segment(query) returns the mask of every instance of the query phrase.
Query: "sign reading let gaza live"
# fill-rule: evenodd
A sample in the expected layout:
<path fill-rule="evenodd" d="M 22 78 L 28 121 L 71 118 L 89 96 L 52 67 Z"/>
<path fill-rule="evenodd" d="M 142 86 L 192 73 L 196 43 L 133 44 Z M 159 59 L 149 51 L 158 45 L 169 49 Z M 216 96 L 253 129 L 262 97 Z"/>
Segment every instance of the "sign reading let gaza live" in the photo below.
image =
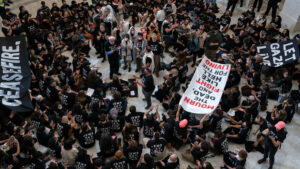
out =
<path fill-rule="evenodd" d="M 204 57 L 200 64 L 197 68 L 191 81 L 187 89 L 183 95 L 180 101 L 180 105 L 187 111 L 192 113 L 201 114 L 206 114 L 210 113 L 214 111 L 218 105 L 220 100 L 230 72 L 231 65 L 227 64 L 221 64 L 210 61 L 208 58 Z"/>
<path fill-rule="evenodd" d="M 31 84 L 31 72 L 29 66 L 28 56 L 25 39 L 19 36 L 20 37 L 10 37 L 0 38 L 0 53 L 1 57 L 0 58 L 1 65 L 0 70 L 0 100 L 1 104 L 9 108 L 14 111 L 18 112 L 22 112 L 31 111 L 33 108 L 30 98 L 28 90 Z"/>
<path fill-rule="evenodd" d="M 263 61 L 264 65 L 266 65 L 272 67 L 279 67 L 286 64 L 290 63 L 299 59 L 299 50 L 298 45 L 296 40 L 294 39 L 295 40 L 290 40 L 278 43 L 270 43 L 265 45 L 261 45 L 257 46 L 257 53 L 263 58 L 264 62 Z"/>

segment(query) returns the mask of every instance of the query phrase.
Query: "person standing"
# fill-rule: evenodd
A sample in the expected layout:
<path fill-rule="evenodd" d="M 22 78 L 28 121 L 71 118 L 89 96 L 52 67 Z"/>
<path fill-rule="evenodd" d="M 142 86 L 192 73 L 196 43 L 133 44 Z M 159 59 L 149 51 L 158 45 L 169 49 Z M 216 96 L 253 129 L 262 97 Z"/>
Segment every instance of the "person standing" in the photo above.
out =
<path fill-rule="evenodd" d="M 105 46 L 106 55 L 107 55 L 110 67 L 110 77 L 112 80 L 113 74 L 122 75 L 119 72 L 119 60 L 120 56 L 119 55 L 119 51 L 121 48 L 120 46 L 118 47 L 115 42 L 115 38 L 114 36 L 110 36 L 108 41 Z"/>
<path fill-rule="evenodd" d="M 259 12 L 261 8 L 263 0 L 255 0 L 253 4 L 253 11 L 256 7 L 257 6 L 257 12 Z M 258 4 L 258 6 L 256 5 Z"/>
<path fill-rule="evenodd" d="M 282 121 L 278 121 L 280 122 L 276 123 L 275 127 L 269 128 L 264 130 L 262 133 L 266 138 L 265 147 L 264 156 L 262 159 L 258 160 L 259 165 L 260 164 L 266 161 L 266 160 L 269 156 L 269 169 L 272 169 L 273 167 L 274 162 L 274 158 L 279 146 L 282 144 L 286 137 L 287 133 L 285 129 L 285 123 Z"/>
<path fill-rule="evenodd" d="M 229 10 L 230 6 L 231 8 L 231 16 L 233 14 L 235 7 L 238 1 L 239 0 L 228 0 L 228 2 L 226 10 Z"/>
<path fill-rule="evenodd" d="M 158 39 L 157 35 L 155 34 L 153 34 L 149 42 L 148 41 L 148 45 L 152 48 L 151 49 L 154 55 L 154 66 L 155 64 L 154 72 L 157 78 L 158 76 L 159 78 L 160 64 L 160 57 L 162 53 L 162 48 L 163 50 L 162 44 Z"/>
<path fill-rule="evenodd" d="M 5 5 L 4 0 L 0 0 L 0 15 L 3 20 L 5 16 Z"/>
<path fill-rule="evenodd" d="M 269 13 L 272 7 L 272 20 L 273 20 L 275 19 L 278 7 L 278 4 L 282 1 L 280 0 L 269 0 L 268 3 L 267 8 L 265 12 L 266 17 Z"/>
<path fill-rule="evenodd" d="M 220 33 L 218 28 L 216 27 L 214 27 L 212 33 L 211 31 L 208 35 L 208 38 L 206 40 L 206 45 L 205 54 L 208 58 L 213 60 L 214 58 L 215 60 L 216 53 L 218 49 L 220 44 L 223 42 L 221 33 Z"/>
<path fill-rule="evenodd" d="M 146 103 L 147 101 L 147 107 L 146 105 L 145 109 L 149 109 L 150 108 L 152 104 L 151 101 L 151 97 L 153 92 L 155 88 L 154 81 L 151 71 L 148 69 L 144 69 L 144 73 L 140 76 L 133 75 L 135 76 L 132 76 L 136 79 L 142 79 L 142 82 L 140 82 L 136 80 L 136 83 L 141 86 L 142 86 L 143 89 L 142 90 L 145 97 Z"/>
<path fill-rule="evenodd" d="M 128 66 L 128 72 L 132 71 L 131 70 L 132 54 L 133 43 L 132 42 L 129 38 L 129 34 L 126 34 L 125 33 L 124 38 L 121 43 L 122 49 L 122 55 L 124 60 L 124 64 L 125 64 L 123 69 L 126 70 Z"/>
<path fill-rule="evenodd" d="M 146 41 L 143 37 L 143 33 L 142 32 L 138 32 L 138 36 L 136 40 L 134 40 L 134 50 L 135 48 L 134 56 L 136 60 L 136 71 L 134 72 L 139 72 L 142 68 L 142 56 L 144 55 L 146 46 Z"/>

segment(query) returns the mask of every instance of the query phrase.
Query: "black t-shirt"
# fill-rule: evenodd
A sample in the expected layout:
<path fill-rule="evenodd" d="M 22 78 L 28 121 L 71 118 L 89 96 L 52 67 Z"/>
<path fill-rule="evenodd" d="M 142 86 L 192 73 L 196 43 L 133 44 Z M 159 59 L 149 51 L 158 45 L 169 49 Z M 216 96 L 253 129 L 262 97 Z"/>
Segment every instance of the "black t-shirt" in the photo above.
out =
<path fill-rule="evenodd" d="M 127 143 L 127 141 L 132 140 L 134 140 L 138 142 L 139 138 L 139 132 L 137 130 L 133 131 L 133 132 L 126 135 L 125 136 L 123 132 L 123 137 L 124 143 Z"/>
<path fill-rule="evenodd" d="M 127 159 L 124 157 L 124 158 L 117 160 L 113 160 L 111 163 L 111 168 L 114 169 L 128 169 Z"/>
<path fill-rule="evenodd" d="M 148 76 L 147 76 L 144 74 L 142 74 L 141 77 L 142 78 L 142 82 L 145 86 L 143 89 L 147 92 L 153 91 L 155 89 L 154 80 L 152 75 Z"/>
<path fill-rule="evenodd" d="M 144 125 L 143 133 L 145 137 L 153 137 L 154 132 L 158 131 L 159 123 L 160 122 L 155 121 L 153 125 L 154 126 L 148 126 L 147 121 L 147 119 L 143 119 L 143 127 Z"/>
<path fill-rule="evenodd" d="M 78 157 L 75 159 L 75 163 L 76 169 L 88 169 L 92 168 L 93 165 L 92 164 L 90 160 L 90 157 L 87 155 L 83 157 Z"/>
<path fill-rule="evenodd" d="M 279 133 L 276 129 L 277 128 L 273 127 L 269 129 L 270 131 L 269 130 L 269 135 L 273 137 L 275 140 L 276 141 L 280 141 L 282 144 L 285 139 L 287 134 L 287 132 L 285 131 Z M 272 142 L 270 141 L 269 143 L 274 146 Z"/>
<path fill-rule="evenodd" d="M 173 135 L 174 137 L 173 132 L 174 131 L 172 126 L 170 129 L 165 129 L 167 128 L 163 127 L 162 128 L 160 131 L 161 134 L 164 139 L 169 143 L 173 141 Z"/>
<path fill-rule="evenodd" d="M 240 18 L 239 18 L 237 23 L 238 27 L 242 27 L 246 25 L 247 22 L 245 18 L 244 20 Z"/>
<path fill-rule="evenodd" d="M 245 141 L 248 135 L 249 129 L 247 128 L 240 128 L 239 133 L 238 131 L 238 136 L 239 140 L 244 141 Z"/>
<path fill-rule="evenodd" d="M 158 140 L 149 140 L 147 144 L 147 147 L 150 148 L 150 154 L 153 156 L 155 156 L 155 152 L 163 152 L 165 147 L 167 143 L 164 139 L 160 139 Z"/>
<path fill-rule="evenodd" d="M 148 46 L 151 46 L 151 51 L 152 51 L 154 55 L 156 55 L 160 54 L 162 50 L 162 46 L 160 45 L 158 40 L 154 42 L 153 42 L 151 38 L 149 42 L 148 41 Z"/>
<path fill-rule="evenodd" d="M 214 131 L 221 128 L 221 123 L 222 117 L 218 117 L 213 114 L 208 118 L 210 119 L 208 119 L 210 126 L 210 131 Z"/>
<path fill-rule="evenodd" d="M 115 132 L 119 132 L 122 131 L 123 128 L 125 124 L 125 117 L 122 115 L 120 115 L 115 119 L 110 118 L 111 125 L 111 129 Z"/>
<path fill-rule="evenodd" d="M 124 106 L 124 100 L 122 99 L 112 99 L 110 103 L 110 108 L 116 108 L 116 109 L 118 112 L 118 114 L 125 115 L 124 108 L 123 110 Z"/>
<path fill-rule="evenodd" d="M 225 136 L 217 140 L 215 144 L 214 145 L 215 150 L 219 153 L 223 153 L 227 152 L 228 148 L 228 144 L 227 137 L 225 137 Z"/>
<path fill-rule="evenodd" d="M 63 106 L 67 109 L 70 109 L 73 105 L 75 101 L 75 94 L 73 93 L 62 93 L 61 98 L 61 102 Z"/>
<path fill-rule="evenodd" d="M 201 151 L 200 147 L 195 148 L 192 152 L 191 152 L 193 157 L 195 160 L 199 160 L 203 157 L 209 152 L 207 151 Z"/>
<path fill-rule="evenodd" d="M 112 59 L 118 59 L 119 54 L 118 53 L 118 49 L 116 43 L 114 44 L 113 45 L 108 42 L 106 42 L 105 45 L 105 50 L 106 52 L 110 52 L 110 51 L 114 50 L 114 52 L 110 54 L 108 54 L 108 58 L 109 60 Z"/>
<path fill-rule="evenodd" d="M 126 117 L 126 121 L 129 123 L 131 123 L 133 127 L 142 127 L 143 121 L 143 113 L 139 112 L 134 112 L 136 113 L 131 113 Z"/>
<path fill-rule="evenodd" d="M 187 138 L 187 134 L 188 134 L 187 128 L 180 128 L 179 125 L 179 121 L 176 121 L 174 131 L 174 136 L 178 139 L 183 140 L 181 139 L 185 139 Z"/>
<path fill-rule="evenodd" d="M 31 169 L 45 169 L 46 167 L 45 166 L 45 162 L 41 159 L 37 158 L 39 159 L 33 159 L 30 164 L 29 167 Z"/>
<path fill-rule="evenodd" d="M 224 160 L 228 166 L 229 165 L 231 167 L 235 167 L 233 168 L 240 166 L 245 166 L 246 160 L 240 161 L 240 160 L 236 158 L 232 158 L 229 154 L 229 153 L 235 155 L 237 155 L 231 152 L 228 152 L 224 154 Z"/>
<path fill-rule="evenodd" d="M 173 11 L 172 5 L 168 4 L 167 4 L 164 9 L 164 10 L 166 14 L 166 16 L 174 12 Z"/>
<path fill-rule="evenodd" d="M 80 123 L 85 122 L 87 121 L 88 117 L 88 116 L 87 112 L 83 111 L 79 114 L 78 112 L 78 114 L 74 114 L 74 118 L 76 122 L 80 124 Z"/>
<path fill-rule="evenodd" d="M 52 86 L 48 86 L 46 89 L 46 95 L 48 99 L 52 101 L 56 101 L 58 98 L 58 90 L 54 87 Z"/>
<path fill-rule="evenodd" d="M 57 123 L 57 129 L 56 127 L 57 131 L 57 132 L 60 137 L 64 137 L 67 138 L 68 136 L 69 131 L 71 127 L 69 124 L 63 123 Z"/>
<path fill-rule="evenodd" d="M 140 143 L 137 148 L 133 149 L 128 148 L 130 147 L 124 146 L 124 154 L 128 161 L 128 163 L 132 164 L 136 164 L 139 160 L 142 153 L 143 146 Z"/>
<path fill-rule="evenodd" d="M 111 123 L 109 122 L 104 123 L 104 124 L 100 122 L 97 126 L 97 136 L 111 135 L 112 131 L 111 130 Z"/>
<path fill-rule="evenodd" d="M 263 125 L 262 123 L 259 127 L 260 132 L 262 132 L 266 129 L 268 128 L 268 123 L 266 119 L 263 119 Z"/>
<path fill-rule="evenodd" d="M 85 131 L 87 132 L 75 133 L 77 135 L 75 135 L 78 140 L 78 141 L 83 148 L 88 148 L 94 145 L 95 143 L 95 133 L 94 129 L 89 129 L 91 130 Z"/>
<path fill-rule="evenodd" d="M 51 144 L 48 145 L 49 149 L 50 155 L 57 158 L 61 158 L 61 146 L 58 141 L 56 144 L 50 145 Z"/>

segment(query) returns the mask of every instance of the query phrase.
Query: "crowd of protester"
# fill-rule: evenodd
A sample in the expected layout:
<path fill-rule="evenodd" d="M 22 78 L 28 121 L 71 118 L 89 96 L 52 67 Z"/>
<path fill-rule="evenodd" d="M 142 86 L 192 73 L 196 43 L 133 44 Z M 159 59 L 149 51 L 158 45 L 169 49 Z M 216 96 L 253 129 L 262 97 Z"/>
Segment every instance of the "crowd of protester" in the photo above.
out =
<path fill-rule="evenodd" d="M 63 0 L 61 7 L 54 3 L 48 7 L 43 0 L 36 14 L 32 14 L 21 5 L 18 14 L 12 13 L 9 8 L 1 7 L 2 31 L 5 36 L 26 36 L 32 79 L 30 94 L 35 109 L 31 112 L 18 113 L 1 106 L 0 147 L 0 167 L 17 169 L 27 165 L 34 169 L 59 169 L 64 168 L 75 169 L 179 169 L 182 160 L 191 161 L 196 169 L 213 169 L 216 165 L 206 161 L 206 157 L 223 156 L 223 164 L 221 168 L 230 169 L 240 169 L 245 168 L 248 153 L 255 151 L 262 153 L 259 164 L 269 159 L 269 169 L 273 167 L 275 154 L 285 140 L 287 133 L 285 125 L 292 121 L 299 101 L 299 85 L 292 91 L 292 80 L 299 80 L 300 70 L 295 62 L 277 68 L 264 66 L 262 58 L 257 55 L 256 45 L 261 44 L 286 41 L 290 39 L 289 30 L 281 28 L 281 17 L 277 15 L 275 7 L 269 7 L 265 13 L 255 12 L 257 1 L 246 11 L 241 14 L 236 23 L 231 22 L 232 13 L 237 2 L 229 0 L 228 8 L 234 4 L 231 12 L 227 10 L 222 15 L 215 1 L 205 0 L 94 0 L 89 4 L 86 0 L 70 2 Z M 231 65 L 231 69 L 225 89 L 218 107 L 213 113 L 204 115 L 199 121 L 192 113 L 184 111 L 179 104 L 181 94 L 187 87 L 195 69 L 204 55 L 213 61 Z M 135 71 L 134 84 L 141 86 L 147 104 L 144 110 L 137 110 L 137 104 L 144 104 L 142 100 L 134 105 L 128 105 L 128 79 L 121 79 L 121 72 L 125 73 Z M 104 81 L 101 73 L 102 67 L 94 69 L 88 59 L 92 57 L 96 57 L 103 62 L 108 62 L 111 82 Z M 232 143 L 243 144 L 245 148 L 237 152 L 228 151 L 228 145 Z M 100 151 L 96 154 L 88 154 L 88 149 L 94 146 L 99 143 Z M 154 84 L 154 79 L 162 75 L 164 80 L 159 84 Z M 267 109 L 269 100 L 278 101 L 271 109 Z M 272 19 L 268 20 L 266 16 L 271 8 L 273 8 Z M 68 62 L 69 58 L 63 54 L 70 50 L 72 63 Z M 163 58 L 171 56 L 173 61 L 167 64 Z M 94 89 L 94 93 L 90 96 L 85 95 L 88 89 Z M 151 99 L 159 100 L 159 105 L 152 105 Z M 91 47 L 96 49 L 96 56 L 90 54 Z M 257 139 L 252 141 L 248 138 L 253 133 Z M 247 82 L 239 89 L 242 79 Z M 159 106 L 163 107 L 164 112 L 159 112 Z M 275 0 L 270 0 L 269 4 L 274 5 Z M 124 67 L 120 67 L 121 59 L 124 63 Z M 183 159 L 178 157 L 178 152 L 182 154 Z M 262 6 L 259 0 L 258 12 Z M 144 28 L 145 32 L 140 32 L 140 27 Z M 35 145 L 44 147 L 43 151 Z M 294 38 L 300 40 L 300 35 Z M 257 130 L 251 130 L 254 125 Z M 247 100 L 241 99 L 243 95 Z M 149 153 L 144 153 L 147 148 Z"/>

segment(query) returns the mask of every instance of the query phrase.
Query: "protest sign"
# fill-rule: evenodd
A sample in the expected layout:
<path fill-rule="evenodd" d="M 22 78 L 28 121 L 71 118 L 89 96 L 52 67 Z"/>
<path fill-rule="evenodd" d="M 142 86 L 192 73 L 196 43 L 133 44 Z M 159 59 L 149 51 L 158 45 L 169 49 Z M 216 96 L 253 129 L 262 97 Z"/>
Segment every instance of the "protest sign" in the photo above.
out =
<path fill-rule="evenodd" d="M 189 85 L 187 89 L 183 95 L 180 101 L 180 105 L 181 105 L 183 109 L 189 112 L 197 114 L 207 114 L 213 112 L 217 107 L 221 98 L 224 88 L 226 84 L 229 73 L 230 73 L 231 65 L 227 64 L 221 64 L 210 61 L 208 58 L 204 57 L 200 64 L 197 68 Z"/>
<path fill-rule="evenodd" d="M 276 43 L 269 43 L 265 45 L 261 45 L 257 46 L 257 51 L 258 55 L 262 57 L 264 62 L 262 63 L 265 65 L 272 67 L 279 67 L 286 64 L 290 63 L 299 59 L 300 58 L 299 54 L 299 50 L 298 45 L 296 40 L 294 39 L 295 40 L 282 41 L 284 42 Z"/>
<path fill-rule="evenodd" d="M 31 101 L 28 90 L 31 84 L 31 72 L 29 67 L 28 54 L 25 39 L 24 37 L 19 36 L 17 37 L 10 37 L 0 38 L 0 53 L 1 55 L 0 60 L 1 64 L 0 73 L 0 98 L 1 104 L 7 107 L 16 112 L 25 112 L 32 111 L 33 107 Z"/>

